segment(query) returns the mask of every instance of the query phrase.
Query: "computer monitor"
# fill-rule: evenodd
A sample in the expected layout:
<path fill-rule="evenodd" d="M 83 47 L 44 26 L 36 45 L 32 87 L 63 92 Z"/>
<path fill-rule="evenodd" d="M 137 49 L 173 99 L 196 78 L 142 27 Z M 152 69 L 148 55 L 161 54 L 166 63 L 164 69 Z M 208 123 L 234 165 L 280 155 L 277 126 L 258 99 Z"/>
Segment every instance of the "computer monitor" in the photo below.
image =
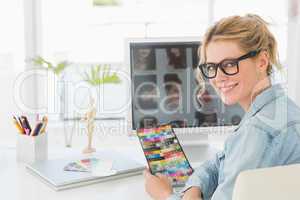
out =
<path fill-rule="evenodd" d="M 231 130 L 233 126 L 239 123 L 244 113 L 241 107 L 237 105 L 229 106 L 224 105 L 208 81 L 199 75 L 200 71 L 196 68 L 199 62 L 198 49 L 200 44 L 200 38 L 183 37 L 185 38 L 144 38 L 128 39 L 126 42 L 126 62 L 130 71 L 131 81 L 131 105 L 129 113 L 130 124 L 133 130 L 140 128 L 147 128 L 166 123 L 171 123 L 177 135 L 182 141 L 183 144 L 207 142 L 207 135 L 211 132 L 225 133 Z"/>

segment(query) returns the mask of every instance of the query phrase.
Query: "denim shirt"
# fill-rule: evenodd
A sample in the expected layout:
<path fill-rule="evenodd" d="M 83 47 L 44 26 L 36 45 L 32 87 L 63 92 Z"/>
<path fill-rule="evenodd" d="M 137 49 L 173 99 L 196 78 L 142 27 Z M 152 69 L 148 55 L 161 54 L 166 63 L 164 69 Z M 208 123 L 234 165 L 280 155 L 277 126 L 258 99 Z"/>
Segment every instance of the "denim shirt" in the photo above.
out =
<path fill-rule="evenodd" d="M 204 162 L 200 167 L 196 169 L 187 182 L 181 193 L 176 193 L 169 197 L 168 200 L 174 200 L 181 199 L 183 192 L 193 186 L 198 187 L 201 189 L 204 200 L 231 200 L 234 186 L 236 179 L 240 172 L 245 170 L 300 163 L 300 109 L 286 95 L 282 87 L 277 84 L 261 92 L 255 99 L 247 112 L 238 126 L 234 131 L 227 139 L 224 146 L 224 150 L 216 154 L 214 159 Z"/>

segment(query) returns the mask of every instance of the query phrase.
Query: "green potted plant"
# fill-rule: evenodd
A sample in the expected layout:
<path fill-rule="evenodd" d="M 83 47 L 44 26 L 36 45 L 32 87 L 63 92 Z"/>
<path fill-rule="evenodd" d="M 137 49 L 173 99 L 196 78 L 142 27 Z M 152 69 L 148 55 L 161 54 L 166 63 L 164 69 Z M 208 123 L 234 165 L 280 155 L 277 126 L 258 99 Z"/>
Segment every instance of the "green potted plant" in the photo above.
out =
<path fill-rule="evenodd" d="M 71 63 L 65 60 L 55 63 L 48 60 L 47 60 L 41 56 L 35 56 L 31 61 L 33 65 L 41 69 L 44 69 L 49 71 L 53 73 L 51 75 L 51 73 L 47 75 L 48 83 L 48 85 L 54 84 L 55 90 L 57 93 L 51 95 L 55 95 L 53 99 L 56 99 L 56 95 L 58 95 L 59 99 L 60 102 L 64 102 L 64 95 L 65 89 L 63 85 L 64 84 L 65 72 L 67 68 L 71 65 Z M 63 112 L 64 108 L 63 109 L 63 104 L 60 104 L 59 112 L 60 116 L 61 120 L 62 119 L 64 114 Z"/>
<path fill-rule="evenodd" d="M 34 65 L 39 67 L 44 68 L 48 70 L 51 70 L 55 75 L 59 76 L 66 68 L 66 67 L 70 65 L 70 63 L 66 61 L 62 61 L 57 63 L 56 65 L 52 63 L 51 62 L 46 60 L 43 57 L 39 56 L 38 56 L 34 58 L 33 57 L 32 61 Z"/>

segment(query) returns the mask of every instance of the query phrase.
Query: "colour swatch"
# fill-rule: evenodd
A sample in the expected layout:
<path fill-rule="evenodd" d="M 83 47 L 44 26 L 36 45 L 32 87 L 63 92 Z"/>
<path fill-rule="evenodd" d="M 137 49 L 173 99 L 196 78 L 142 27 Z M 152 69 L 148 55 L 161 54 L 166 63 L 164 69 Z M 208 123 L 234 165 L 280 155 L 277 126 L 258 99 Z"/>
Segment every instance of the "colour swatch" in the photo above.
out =
<path fill-rule="evenodd" d="M 138 129 L 137 133 L 150 169 L 153 174 L 160 173 L 165 175 L 169 177 L 173 184 L 173 186 L 179 186 L 184 185 L 189 176 L 193 173 L 193 170 L 189 163 L 171 126 L 172 125 L 162 125 L 156 128 L 144 129 Z"/>
<path fill-rule="evenodd" d="M 69 171 L 86 172 L 91 172 L 92 168 L 92 166 L 95 166 L 99 161 L 99 159 L 95 158 L 86 158 L 88 159 L 84 159 L 72 162 L 66 165 L 64 168 L 65 171 Z"/>

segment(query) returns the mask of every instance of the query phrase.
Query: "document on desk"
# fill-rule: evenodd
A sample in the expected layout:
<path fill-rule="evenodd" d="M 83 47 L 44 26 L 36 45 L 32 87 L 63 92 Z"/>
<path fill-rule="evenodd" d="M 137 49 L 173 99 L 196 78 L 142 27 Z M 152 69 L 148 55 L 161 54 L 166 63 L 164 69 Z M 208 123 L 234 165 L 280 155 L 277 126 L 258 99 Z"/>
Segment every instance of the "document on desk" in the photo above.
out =
<path fill-rule="evenodd" d="M 30 173 L 35 175 L 52 188 L 57 191 L 81 186 L 99 182 L 107 181 L 129 176 L 141 174 L 145 167 L 144 165 L 137 162 L 119 153 L 110 151 L 111 152 L 100 152 L 96 154 L 91 155 L 90 158 L 87 156 L 77 157 L 65 159 L 42 161 L 27 165 L 26 167 Z M 86 168 L 87 170 L 78 171 L 74 170 L 65 170 L 68 169 L 72 169 L 70 164 L 78 163 L 78 161 L 83 161 L 86 160 L 91 160 L 94 164 L 90 168 Z"/>

